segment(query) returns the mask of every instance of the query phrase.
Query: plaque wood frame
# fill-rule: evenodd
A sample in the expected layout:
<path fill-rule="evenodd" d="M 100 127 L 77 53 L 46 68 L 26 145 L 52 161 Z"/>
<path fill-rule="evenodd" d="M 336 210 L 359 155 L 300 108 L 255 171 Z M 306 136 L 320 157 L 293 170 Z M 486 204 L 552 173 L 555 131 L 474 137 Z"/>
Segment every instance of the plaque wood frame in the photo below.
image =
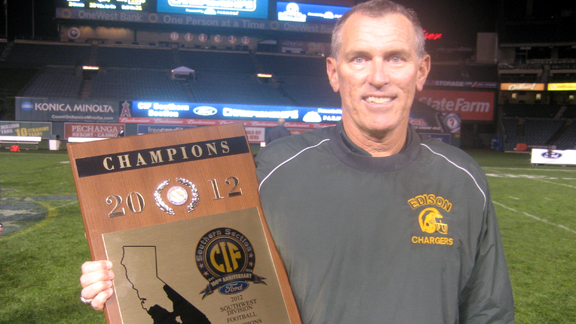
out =
<path fill-rule="evenodd" d="M 259 218 L 272 261 L 275 278 L 267 274 L 267 280 L 277 280 L 280 287 L 279 291 L 291 324 L 302 324 L 284 266 L 273 241 L 263 214 L 258 191 L 258 184 L 254 162 L 242 123 L 226 125 L 196 128 L 167 132 L 124 137 L 84 143 L 74 143 L 67 146 L 90 251 L 93 260 L 108 259 L 104 237 L 112 233 L 144 228 L 193 218 L 213 215 L 253 208 L 258 210 Z M 159 190 L 161 181 L 178 177 L 186 178 L 181 187 L 192 194 L 182 206 L 172 203 L 165 190 Z M 115 292 L 105 305 L 105 317 L 109 324 L 122 323 L 121 312 L 117 298 L 117 288 L 115 283 Z M 191 203 L 195 189 L 198 195 L 197 206 Z M 170 215 L 164 208 L 172 209 L 174 215 Z M 214 223 L 215 228 L 228 225 Z M 119 264 L 115 264 L 113 268 L 118 269 Z M 173 179 L 171 186 L 177 183 Z"/>

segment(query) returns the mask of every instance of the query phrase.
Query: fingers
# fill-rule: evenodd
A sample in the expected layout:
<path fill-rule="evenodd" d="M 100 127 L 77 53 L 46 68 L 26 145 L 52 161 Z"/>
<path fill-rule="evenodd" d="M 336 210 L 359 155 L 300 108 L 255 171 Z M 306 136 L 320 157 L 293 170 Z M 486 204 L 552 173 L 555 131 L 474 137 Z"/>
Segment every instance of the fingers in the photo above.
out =
<path fill-rule="evenodd" d="M 100 311 L 103 309 L 106 302 L 112 295 L 113 293 L 113 289 L 109 288 L 102 291 L 94 297 L 91 303 L 91 305 L 95 310 L 99 310 Z"/>
<path fill-rule="evenodd" d="M 98 261 L 91 261 L 85 262 L 82 266 L 82 273 L 84 274 L 100 270 L 109 270 L 112 268 L 112 264 L 110 261 L 106 260 L 102 260 Z"/>
<path fill-rule="evenodd" d="M 81 296 L 86 299 L 90 299 L 92 300 L 91 304 L 94 309 L 98 310 L 102 310 L 106 301 L 110 298 L 113 293 L 112 285 L 112 281 L 114 278 L 114 274 L 111 270 L 113 264 L 109 261 L 104 260 L 102 261 L 93 261 L 85 262 L 82 266 L 82 275 L 80 278 L 80 282 L 83 288 L 81 292 Z"/>
<path fill-rule="evenodd" d="M 114 277 L 114 273 L 110 270 L 113 264 L 109 261 L 91 261 L 85 262 L 82 266 L 82 275 L 80 278 L 80 282 L 82 287 L 86 287 L 100 281 L 111 281 Z"/>

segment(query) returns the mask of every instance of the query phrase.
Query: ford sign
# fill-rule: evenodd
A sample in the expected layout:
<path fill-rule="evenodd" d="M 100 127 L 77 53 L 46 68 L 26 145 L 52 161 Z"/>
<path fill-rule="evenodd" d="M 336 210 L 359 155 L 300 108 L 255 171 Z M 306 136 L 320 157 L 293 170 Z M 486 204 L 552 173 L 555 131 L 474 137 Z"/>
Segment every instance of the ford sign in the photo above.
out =
<path fill-rule="evenodd" d="M 247 282 L 239 281 L 234 281 L 236 282 L 231 282 L 221 287 L 219 290 L 220 293 L 226 295 L 234 294 L 239 293 L 247 289 L 249 285 Z"/>
<path fill-rule="evenodd" d="M 557 152 L 545 152 L 541 154 L 542 157 L 548 159 L 558 159 L 563 156 L 562 155 L 562 154 Z"/>
<path fill-rule="evenodd" d="M 193 112 L 196 114 L 202 116 L 212 116 L 216 114 L 217 113 L 217 109 L 213 107 L 207 106 L 200 106 L 195 108 L 194 107 Z"/>

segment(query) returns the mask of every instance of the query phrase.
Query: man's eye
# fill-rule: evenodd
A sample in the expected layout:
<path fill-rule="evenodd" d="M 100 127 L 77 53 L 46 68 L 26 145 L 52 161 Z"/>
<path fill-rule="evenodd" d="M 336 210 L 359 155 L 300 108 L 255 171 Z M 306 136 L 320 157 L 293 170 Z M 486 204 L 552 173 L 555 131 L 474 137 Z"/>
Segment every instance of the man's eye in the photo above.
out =
<path fill-rule="evenodd" d="M 404 62 L 403 61 L 403 59 L 401 57 L 397 56 L 392 56 L 394 57 L 391 57 L 390 61 L 394 63 Z"/>
<path fill-rule="evenodd" d="M 362 63 L 366 60 L 362 57 L 357 57 L 353 59 L 354 63 Z"/>

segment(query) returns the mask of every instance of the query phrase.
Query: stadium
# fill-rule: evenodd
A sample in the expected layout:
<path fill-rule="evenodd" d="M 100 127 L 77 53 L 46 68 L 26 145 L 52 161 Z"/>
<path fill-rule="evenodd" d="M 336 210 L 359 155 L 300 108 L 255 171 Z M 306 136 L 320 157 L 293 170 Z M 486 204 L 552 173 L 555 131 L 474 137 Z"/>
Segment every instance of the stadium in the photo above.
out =
<path fill-rule="evenodd" d="M 68 143 L 238 123 L 243 123 L 252 154 L 257 154 L 269 130 L 282 117 L 292 135 L 335 124 L 341 117 L 340 96 L 331 89 L 326 72 L 326 59 L 330 54 L 330 37 L 336 19 L 360 0 L 303 0 L 296 2 L 269 0 L 241 1 L 246 7 L 225 7 L 236 1 L 212 1 L 217 7 L 175 5 L 178 1 L 159 0 L 113 1 L 78 0 L 4 1 L 5 15 L 0 15 L 0 222 L 4 225 L 0 238 L 0 323 L 105 323 L 104 315 L 78 302 L 80 266 L 90 256 L 66 147 Z M 576 323 L 576 285 L 573 280 L 576 267 L 576 221 L 572 196 L 576 187 L 576 160 L 566 159 L 576 147 L 576 11 L 573 4 L 553 4 L 538 0 L 456 0 L 428 1 L 406 0 L 397 2 L 416 10 L 425 30 L 426 49 L 432 58 L 432 69 L 409 117 L 416 131 L 461 148 L 478 161 L 488 177 L 504 244 L 515 298 L 517 323 Z"/>

